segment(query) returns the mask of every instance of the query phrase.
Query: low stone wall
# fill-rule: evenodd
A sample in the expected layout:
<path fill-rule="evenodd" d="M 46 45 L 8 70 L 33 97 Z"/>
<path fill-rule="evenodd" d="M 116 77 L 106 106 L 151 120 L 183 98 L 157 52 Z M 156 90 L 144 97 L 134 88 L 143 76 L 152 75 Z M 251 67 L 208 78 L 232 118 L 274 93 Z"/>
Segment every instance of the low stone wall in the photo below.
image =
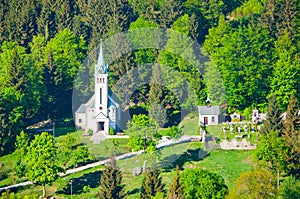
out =
<path fill-rule="evenodd" d="M 256 149 L 256 145 L 251 145 L 251 143 L 245 139 L 242 139 L 242 141 L 238 141 L 235 139 L 230 140 L 232 141 L 224 140 L 220 143 L 220 145 L 221 149 L 226 150 L 251 150 Z"/>

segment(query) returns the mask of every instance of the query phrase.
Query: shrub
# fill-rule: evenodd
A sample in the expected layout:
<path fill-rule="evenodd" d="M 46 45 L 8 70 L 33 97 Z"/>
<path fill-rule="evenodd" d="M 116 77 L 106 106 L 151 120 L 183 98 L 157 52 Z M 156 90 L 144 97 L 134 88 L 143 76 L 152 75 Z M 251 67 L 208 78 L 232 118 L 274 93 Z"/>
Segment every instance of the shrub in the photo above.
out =
<path fill-rule="evenodd" d="M 109 135 L 115 135 L 114 129 L 111 127 L 109 129 Z"/>
<path fill-rule="evenodd" d="M 87 193 L 90 192 L 90 188 L 91 189 L 89 185 L 85 186 L 83 188 L 83 193 Z"/>
<path fill-rule="evenodd" d="M 87 132 L 89 136 L 92 136 L 93 134 L 93 132 L 90 128 Z"/>

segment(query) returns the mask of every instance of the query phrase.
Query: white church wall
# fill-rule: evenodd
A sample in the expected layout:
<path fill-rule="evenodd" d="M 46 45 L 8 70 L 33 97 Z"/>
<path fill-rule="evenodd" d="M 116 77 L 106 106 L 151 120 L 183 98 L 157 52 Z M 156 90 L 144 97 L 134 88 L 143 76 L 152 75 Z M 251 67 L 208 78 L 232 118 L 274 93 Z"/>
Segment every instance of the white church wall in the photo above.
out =
<path fill-rule="evenodd" d="M 75 124 L 77 128 L 84 129 L 86 128 L 86 117 L 85 113 L 75 113 L 75 120 L 76 118 Z"/>
<path fill-rule="evenodd" d="M 95 119 L 95 109 L 93 108 L 87 108 L 86 113 L 86 118 L 88 122 L 87 121 L 87 125 L 85 130 L 88 131 L 89 129 L 93 131 L 94 133 L 98 131 L 98 126 Z"/>

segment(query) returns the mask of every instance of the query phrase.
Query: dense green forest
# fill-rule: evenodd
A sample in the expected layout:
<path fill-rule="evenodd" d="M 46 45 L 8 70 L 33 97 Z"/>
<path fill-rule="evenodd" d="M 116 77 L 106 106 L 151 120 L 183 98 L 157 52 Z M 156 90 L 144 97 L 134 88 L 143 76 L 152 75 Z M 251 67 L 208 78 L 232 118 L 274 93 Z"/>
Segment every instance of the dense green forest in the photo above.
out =
<path fill-rule="evenodd" d="M 74 80 L 88 53 L 97 47 L 101 38 L 105 40 L 118 33 L 144 27 L 158 27 L 171 29 L 191 38 L 204 47 L 213 61 L 207 69 L 205 79 L 199 71 L 183 58 L 167 50 L 185 48 L 184 44 L 179 44 L 175 37 L 169 34 L 162 50 L 150 49 L 141 49 L 122 55 L 110 65 L 110 81 L 112 85 L 128 71 L 141 64 L 150 63 L 156 63 L 167 65 L 184 76 L 195 95 L 196 99 L 187 103 L 204 104 L 208 92 L 214 103 L 219 104 L 226 102 L 228 112 L 235 110 L 245 112 L 256 107 L 263 111 L 267 109 L 267 100 L 271 95 L 275 95 L 282 110 L 286 109 L 291 94 L 296 94 L 299 100 L 300 80 L 299 55 L 300 43 L 299 10 L 300 2 L 296 0 L 184 0 L 112 0 L 108 1 L 100 0 L 25 0 L 21 1 L 13 0 L 0 0 L 0 9 L 0 143 L 2 152 L 8 148 L 22 128 L 39 121 L 49 118 L 59 120 L 72 117 L 72 92 Z M 148 104 L 150 101 L 160 102 L 163 107 L 170 106 L 176 109 L 180 109 L 180 105 L 170 91 L 154 84 L 142 86 L 132 97 L 136 101 Z M 218 71 L 226 93 L 222 89 L 214 87 L 215 75 Z M 160 79 L 160 67 L 153 70 L 152 78 Z M 191 46 L 189 51 L 192 55 L 201 50 Z M 179 77 L 172 84 L 178 83 Z"/>

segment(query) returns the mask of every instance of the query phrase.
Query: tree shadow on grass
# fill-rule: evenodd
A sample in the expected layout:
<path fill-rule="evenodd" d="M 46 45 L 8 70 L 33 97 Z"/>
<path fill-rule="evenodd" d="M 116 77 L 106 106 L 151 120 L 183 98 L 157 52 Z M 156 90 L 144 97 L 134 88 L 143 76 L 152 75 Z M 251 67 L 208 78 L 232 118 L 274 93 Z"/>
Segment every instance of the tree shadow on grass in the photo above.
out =
<path fill-rule="evenodd" d="M 85 174 L 82 176 L 77 178 L 73 178 L 72 181 L 72 194 L 79 194 L 83 193 L 83 188 L 84 186 L 88 186 L 91 188 L 95 188 L 99 186 L 100 184 L 100 178 L 102 171 L 96 171 L 94 172 Z M 71 183 L 69 182 L 63 189 L 57 192 L 57 194 L 61 194 L 70 195 L 71 193 Z"/>
<path fill-rule="evenodd" d="M 127 192 L 127 195 L 132 195 L 140 192 L 142 190 L 140 188 L 136 188 L 132 190 Z"/>
<path fill-rule="evenodd" d="M 178 164 L 179 169 L 182 169 L 184 164 L 184 163 L 194 161 L 199 161 L 203 159 L 209 155 L 209 153 L 208 152 L 203 150 L 204 149 L 198 149 L 192 150 L 190 149 L 188 150 L 182 154 L 174 154 L 169 156 L 165 158 L 160 162 L 159 167 L 164 168 L 162 169 L 166 172 L 169 172 L 174 169 Z"/>

